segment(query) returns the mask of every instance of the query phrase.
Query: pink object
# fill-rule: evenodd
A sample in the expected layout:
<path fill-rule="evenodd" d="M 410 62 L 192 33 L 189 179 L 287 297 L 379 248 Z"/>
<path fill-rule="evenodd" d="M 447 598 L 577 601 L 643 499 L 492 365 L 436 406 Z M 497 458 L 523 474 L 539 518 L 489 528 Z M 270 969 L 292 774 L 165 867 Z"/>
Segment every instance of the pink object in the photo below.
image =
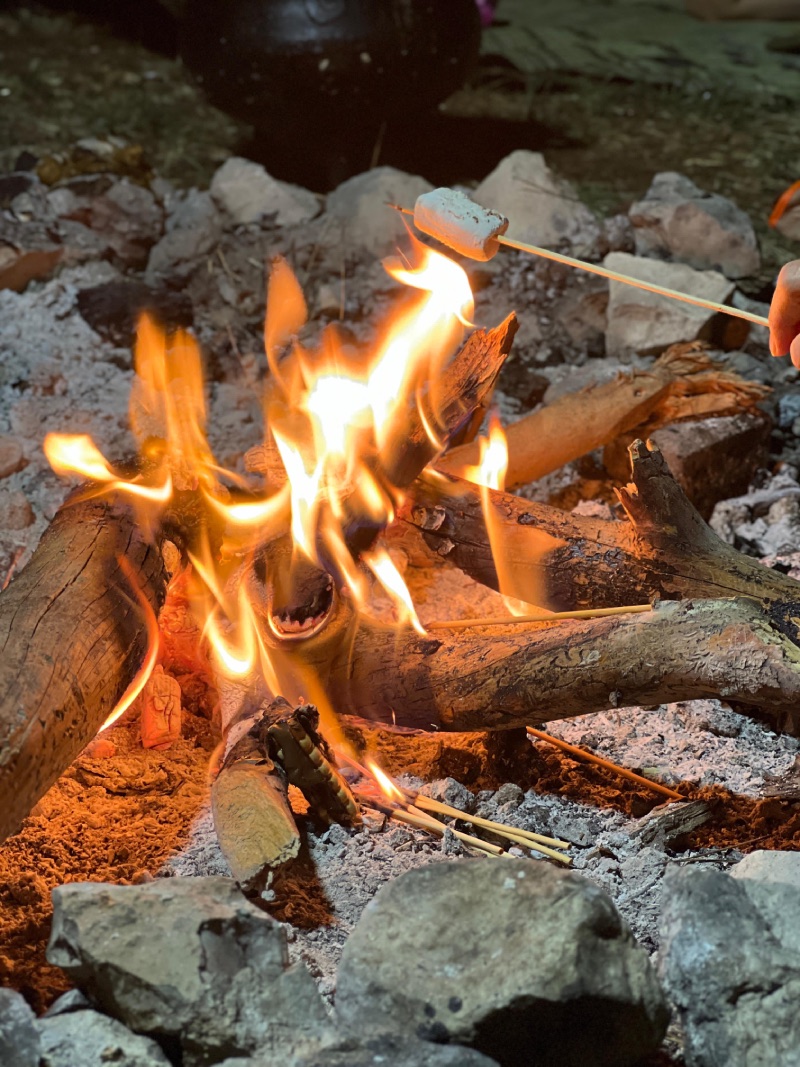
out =
<path fill-rule="evenodd" d="M 494 17 L 494 0 L 475 0 L 479 10 L 482 26 L 487 27 L 491 25 Z"/>

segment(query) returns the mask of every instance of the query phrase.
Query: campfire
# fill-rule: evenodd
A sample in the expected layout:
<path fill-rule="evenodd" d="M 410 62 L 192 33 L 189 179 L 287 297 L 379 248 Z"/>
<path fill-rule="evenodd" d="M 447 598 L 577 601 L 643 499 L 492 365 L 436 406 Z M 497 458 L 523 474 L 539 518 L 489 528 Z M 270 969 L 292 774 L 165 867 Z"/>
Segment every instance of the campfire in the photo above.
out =
<path fill-rule="evenodd" d="M 159 751 L 179 741 L 187 677 L 212 715 L 217 747 L 211 758 L 211 807 L 217 839 L 237 884 L 264 901 L 303 855 L 298 812 L 332 828 L 391 820 L 491 862 L 535 857 L 562 869 L 572 864 L 570 835 L 529 829 L 449 803 L 402 781 L 402 752 L 425 747 L 432 734 L 495 730 L 555 744 L 577 760 L 590 755 L 537 728 L 557 719 L 638 705 L 720 698 L 783 729 L 798 729 L 800 584 L 723 543 L 705 523 L 648 437 L 680 420 L 753 411 L 766 389 L 716 365 L 700 341 L 671 346 L 650 368 L 565 397 L 504 427 L 493 405 L 494 388 L 518 330 L 513 311 L 498 324 L 478 325 L 463 255 L 486 260 L 504 243 L 506 219 L 480 216 L 471 243 L 458 237 L 460 200 L 441 190 L 413 216 L 421 229 L 456 246 L 459 256 L 412 235 L 385 270 L 406 288 L 368 344 L 355 342 L 340 325 L 329 325 L 315 344 L 306 343 L 307 298 L 286 257 L 272 259 L 267 286 L 262 390 L 263 442 L 246 453 L 242 470 L 216 457 L 209 441 L 204 355 L 191 331 L 165 329 L 148 314 L 137 325 L 129 419 L 139 450 L 135 457 L 105 455 L 89 435 L 48 432 L 43 447 L 53 470 L 76 484 L 29 562 L 0 595 L 0 627 L 6 638 L 6 659 L 0 667 L 0 722 L 9 755 L 0 766 L 0 834 L 9 837 L 88 744 L 98 756 L 112 726 L 138 716 L 142 746 Z M 575 514 L 513 494 L 512 490 L 624 436 L 629 440 L 630 482 L 617 488 L 617 518 Z M 647 778 L 600 760 L 664 804 L 655 832 L 680 837 L 702 822 L 708 807 L 690 787 L 655 773 Z M 495 595 L 454 611 L 443 601 L 419 603 L 414 590 L 453 568 Z M 656 1035 L 663 1009 L 645 1012 Z M 376 735 L 398 737 L 393 756 Z M 616 285 L 637 280 L 606 270 Z"/>

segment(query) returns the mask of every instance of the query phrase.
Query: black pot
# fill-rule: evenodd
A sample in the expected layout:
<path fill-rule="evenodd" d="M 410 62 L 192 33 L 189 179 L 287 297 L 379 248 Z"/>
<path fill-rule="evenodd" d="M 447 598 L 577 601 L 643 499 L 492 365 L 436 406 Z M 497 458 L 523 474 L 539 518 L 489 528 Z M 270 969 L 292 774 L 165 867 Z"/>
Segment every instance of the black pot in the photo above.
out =
<path fill-rule="evenodd" d="M 304 152 L 320 151 L 335 143 L 373 143 L 378 129 L 385 123 L 425 113 L 461 85 L 480 48 L 480 21 L 475 0 L 190 0 L 181 31 L 180 54 L 213 103 L 272 137 L 305 139 Z"/>

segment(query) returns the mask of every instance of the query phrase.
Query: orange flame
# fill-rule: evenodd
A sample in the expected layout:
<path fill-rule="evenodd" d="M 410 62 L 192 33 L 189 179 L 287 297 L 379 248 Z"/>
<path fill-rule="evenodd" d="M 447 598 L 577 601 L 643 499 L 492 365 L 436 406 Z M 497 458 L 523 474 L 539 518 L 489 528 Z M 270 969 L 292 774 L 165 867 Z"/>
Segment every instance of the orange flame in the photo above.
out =
<path fill-rule="evenodd" d="M 128 478 L 113 467 L 88 435 L 47 434 L 45 455 L 58 473 L 92 480 L 98 493 L 118 493 L 133 502 L 141 522 L 155 531 L 166 508 L 191 507 L 193 542 L 188 547 L 190 570 L 186 577 L 191 604 L 220 674 L 239 681 L 260 675 L 272 691 L 295 699 L 302 691 L 331 713 L 323 682 L 291 657 L 285 633 L 274 627 L 263 604 L 253 602 L 244 575 L 258 548 L 289 532 L 295 554 L 332 573 L 346 587 L 358 612 L 370 612 L 370 576 L 392 601 L 398 625 L 424 633 L 405 582 L 388 553 L 379 546 L 354 554 L 352 533 L 365 527 L 376 532 L 393 520 L 402 493 L 389 476 L 392 455 L 403 447 L 403 418 L 413 404 L 437 450 L 445 445 L 437 394 L 439 373 L 462 341 L 474 309 L 466 273 L 450 259 L 414 241 L 411 260 L 386 262 L 388 273 L 412 290 L 382 330 L 370 355 L 358 352 L 329 330 L 316 350 L 305 349 L 296 339 L 306 320 L 306 301 L 296 278 L 283 258 L 274 260 L 268 287 L 264 345 L 270 373 L 264 392 L 265 449 L 281 466 L 266 481 L 273 489 L 255 492 L 217 462 L 208 441 L 206 399 L 201 356 L 196 340 L 185 330 L 168 336 L 146 315 L 139 322 L 134 357 L 136 377 L 130 400 L 130 423 L 140 448 L 140 472 Z M 127 707 L 142 689 L 158 655 L 156 622 L 148 615 L 149 646 L 146 662 L 123 700 Z M 124 710 L 122 701 L 114 711 L 114 719 Z"/>
<path fill-rule="evenodd" d="M 404 804 L 407 802 L 407 798 L 399 786 L 395 783 L 391 777 L 387 774 L 372 760 L 366 760 L 365 763 L 366 768 L 377 784 L 386 798 L 392 802 Z"/>

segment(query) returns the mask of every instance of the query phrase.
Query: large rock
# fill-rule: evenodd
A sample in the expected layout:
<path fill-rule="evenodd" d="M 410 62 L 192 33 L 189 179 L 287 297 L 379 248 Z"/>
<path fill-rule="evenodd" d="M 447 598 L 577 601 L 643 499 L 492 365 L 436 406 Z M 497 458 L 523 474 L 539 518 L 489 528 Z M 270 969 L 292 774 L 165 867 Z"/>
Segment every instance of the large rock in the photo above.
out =
<path fill-rule="evenodd" d="M 669 867 L 664 885 L 659 966 L 668 991 L 677 1007 L 686 1039 L 685 1059 L 689 1067 L 798 1067 L 800 1063 L 800 1015 L 796 1009 L 800 995 L 800 898 L 795 885 L 770 884 L 747 878 L 736 879 L 720 871 Z"/>
<path fill-rule="evenodd" d="M 664 999 L 646 953 L 638 946 L 607 895 L 581 876 L 529 861 L 504 860 L 500 862 L 466 861 L 414 869 L 385 886 L 367 907 L 346 944 L 337 978 L 336 1012 L 342 1025 L 357 1034 L 391 1030 L 435 1041 L 469 1045 L 509 1067 L 533 1061 L 540 1067 L 578 1062 L 584 1067 L 631 1064 L 658 1046 L 669 1018 Z"/>
<path fill-rule="evenodd" d="M 730 873 L 735 878 L 762 883 L 788 885 L 800 890 L 800 851 L 757 850 L 747 855 L 731 869 Z M 800 936 L 800 927 L 798 927 L 798 936 Z M 747 886 L 748 891 L 753 887 Z"/>
<path fill-rule="evenodd" d="M 392 209 L 391 204 L 413 208 L 418 196 L 432 190 L 433 186 L 422 177 L 412 175 L 384 165 L 356 176 L 345 181 L 329 194 L 321 229 L 326 241 L 337 243 L 350 250 L 363 250 L 378 257 L 390 253 L 407 239 L 403 218 L 398 212 Z"/>
<path fill-rule="evenodd" d="M 631 206 L 629 216 L 635 228 L 635 248 L 638 255 L 678 261 L 700 270 L 716 269 L 730 278 L 738 278 L 755 273 L 761 264 L 756 236 L 749 216 L 730 200 L 717 194 L 706 193 L 685 176 L 675 172 L 664 172 L 655 176 L 644 198 Z"/>
<path fill-rule="evenodd" d="M 344 1039 L 313 1053 L 282 1061 L 280 1067 L 497 1067 L 497 1062 L 471 1049 L 456 1045 L 436 1045 L 408 1035 L 385 1034 L 360 1041 L 356 1039 Z M 275 1060 L 257 1055 L 253 1058 L 227 1060 L 218 1067 L 276 1067 Z"/>
<path fill-rule="evenodd" d="M 64 970 L 100 1007 L 136 1031 L 178 1036 L 185 1053 L 192 1057 L 201 1050 L 208 1063 L 260 1049 L 277 1056 L 313 1047 L 329 1033 L 327 1013 L 311 976 L 302 964 L 289 966 L 284 928 L 248 902 L 230 878 L 167 878 L 143 885 L 126 887 L 84 883 L 66 885 L 53 890 L 54 918 L 47 959 Z"/>
<path fill-rule="evenodd" d="M 10 989 L 2 988 L 0 992 L 0 1064 L 4 1067 L 39 1067 L 41 1047 L 34 1012 L 20 994 Z"/>
<path fill-rule="evenodd" d="M 258 163 L 239 157 L 230 157 L 214 174 L 209 191 L 215 201 L 231 218 L 235 224 L 248 224 L 257 222 L 267 215 L 274 215 L 278 225 L 295 225 L 308 221 L 320 212 L 320 204 L 316 195 L 301 187 L 276 180 Z"/>
<path fill-rule="evenodd" d="M 567 246 L 578 254 L 585 255 L 600 237 L 601 228 L 594 214 L 580 201 L 574 188 L 551 171 L 541 153 L 518 149 L 504 158 L 471 195 L 478 204 L 498 211 L 510 220 L 506 236 L 523 242 L 546 246 Z"/>
<path fill-rule="evenodd" d="M 116 1067 L 170 1067 L 170 1061 L 157 1043 L 150 1038 L 133 1033 L 120 1022 L 94 1011 L 87 1010 L 42 1018 L 37 1024 L 41 1039 L 42 1067 L 107 1067 L 112 1064 Z"/>
<path fill-rule="evenodd" d="M 714 312 L 640 289 L 623 282 L 611 281 L 607 314 L 606 351 L 611 358 L 635 353 L 658 354 L 673 343 L 711 338 L 717 317 Z M 697 271 L 683 264 L 671 263 L 615 252 L 605 256 L 604 265 L 613 271 L 650 283 L 723 304 L 733 294 L 734 284 L 721 274 L 711 271 Z"/>

